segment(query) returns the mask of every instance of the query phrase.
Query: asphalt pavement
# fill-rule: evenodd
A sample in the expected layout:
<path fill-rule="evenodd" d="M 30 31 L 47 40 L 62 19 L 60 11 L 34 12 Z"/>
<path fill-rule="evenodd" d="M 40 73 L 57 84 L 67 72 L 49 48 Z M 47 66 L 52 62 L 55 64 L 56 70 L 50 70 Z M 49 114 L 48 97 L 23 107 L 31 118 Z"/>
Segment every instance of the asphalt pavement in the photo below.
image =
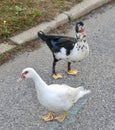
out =
<path fill-rule="evenodd" d="M 66 74 L 64 70 L 67 66 L 67 63 L 63 61 L 57 62 L 56 70 L 63 73 L 63 79 L 55 80 L 52 79 L 51 75 L 53 58 L 51 53 L 48 47 L 43 43 L 41 43 L 41 48 L 33 51 L 22 53 L 21 52 L 16 55 L 14 59 L 0 66 L 0 130 L 115 130 L 114 104 L 115 82 L 115 2 L 110 3 L 94 11 L 88 15 L 83 17 L 78 20 L 81 20 L 85 23 L 87 35 L 87 40 L 89 44 L 90 50 L 90 54 L 88 58 L 81 62 L 72 64 L 72 67 L 79 70 L 81 72 L 76 76 L 71 76 Z M 67 84 L 73 87 L 77 87 L 82 84 L 86 89 L 91 89 L 91 94 L 87 97 L 83 99 L 71 109 L 67 118 L 64 122 L 60 123 L 54 121 L 45 123 L 40 117 L 48 111 L 42 106 L 38 102 L 34 84 L 31 80 L 27 80 L 21 83 L 16 82 L 19 77 L 22 69 L 26 67 L 33 67 L 39 74 L 47 84 L 57 83 L 60 84 L 62 83 Z M 76 21 L 70 23 L 67 27 L 68 32 L 64 35 L 75 36 L 74 28 Z"/>

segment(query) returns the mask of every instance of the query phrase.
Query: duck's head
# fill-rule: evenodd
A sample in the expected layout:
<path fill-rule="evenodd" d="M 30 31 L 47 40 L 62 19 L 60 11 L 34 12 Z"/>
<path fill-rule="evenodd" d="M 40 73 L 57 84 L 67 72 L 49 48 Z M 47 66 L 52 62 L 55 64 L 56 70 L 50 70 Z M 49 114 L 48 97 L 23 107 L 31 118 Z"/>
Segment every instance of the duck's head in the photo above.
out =
<path fill-rule="evenodd" d="M 28 78 L 33 78 L 35 74 L 35 70 L 32 68 L 28 68 L 30 67 L 23 69 L 19 79 L 18 78 L 17 82 L 24 80 Z"/>
<path fill-rule="evenodd" d="M 75 29 L 76 33 L 77 39 L 80 39 L 85 41 L 86 35 L 84 24 L 84 23 L 80 21 L 81 22 L 77 22 L 76 25 Z"/>
<path fill-rule="evenodd" d="M 80 21 L 81 22 L 77 22 L 76 25 L 75 29 L 76 33 L 84 33 L 85 29 L 84 28 L 84 23 Z"/>

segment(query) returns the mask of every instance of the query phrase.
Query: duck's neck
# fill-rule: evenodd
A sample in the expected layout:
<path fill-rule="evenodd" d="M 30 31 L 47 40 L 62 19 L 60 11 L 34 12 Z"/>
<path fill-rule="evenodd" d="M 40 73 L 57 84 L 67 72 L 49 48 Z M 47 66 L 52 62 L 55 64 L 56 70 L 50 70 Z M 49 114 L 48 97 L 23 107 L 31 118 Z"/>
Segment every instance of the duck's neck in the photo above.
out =
<path fill-rule="evenodd" d="M 37 73 L 35 72 L 33 77 L 32 78 L 35 83 L 35 86 L 38 94 L 41 90 L 42 91 L 46 90 L 47 86 L 47 85 Z"/>
<path fill-rule="evenodd" d="M 77 34 L 76 32 L 76 37 L 78 41 L 82 41 L 86 42 L 86 33 L 82 33 L 78 32 Z"/>

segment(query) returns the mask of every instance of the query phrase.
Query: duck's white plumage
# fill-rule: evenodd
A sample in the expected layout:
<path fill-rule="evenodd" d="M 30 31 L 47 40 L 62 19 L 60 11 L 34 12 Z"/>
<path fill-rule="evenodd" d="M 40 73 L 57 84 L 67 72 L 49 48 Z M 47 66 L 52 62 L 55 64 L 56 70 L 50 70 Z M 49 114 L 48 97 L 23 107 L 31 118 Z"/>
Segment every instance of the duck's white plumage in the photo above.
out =
<path fill-rule="evenodd" d="M 47 86 L 47 91 L 44 91 L 44 95 L 41 91 L 40 93 L 39 91 L 38 98 L 41 104 L 45 107 L 50 111 L 56 112 L 67 111 L 72 107 L 75 102 L 86 94 L 90 92 L 86 90 L 85 91 L 83 87 L 73 88 L 71 88 L 71 87 L 64 84 L 60 85 L 56 84 L 52 84 L 52 85 Z"/>
<path fill-rule="evenodd" d="M 41 78 L 33 68 L 27 68 L 23 70 L 21 74 L 21 79 L 29 78 L 33 79 L 33 80 L 35 83 L 35 87 L 37 92 L 37 96 L 40 103 L 41 104 L 50 111 L 55 112 L 59 112 L 68 111 L 74 104 L 75 103 L 81 98 L 85 95 L 91 92 L 89 91 L 91 90 L 85 90 L 82 86 L 77 88 L 73 88 L 67 85 L 63 84 L 59 85 L 61 84 L 55 84 L 47 85 Z"/>
<path fill-rule="evenodd" d="M 72 51 L 71 49 L 70 55 L 66 55 L 66 49 L 65 48 L 61 48 L 60 51 L 61 52 L 58 52 L 54 53 L 54 54 L 57 59 L 61 59 L 69 62 L 81 61 L 82 60 L 89 55 L 89 47 L 86 41 L 85 42 L 83 41 L 78 41 L 75 45 L 73 49 Z"/>

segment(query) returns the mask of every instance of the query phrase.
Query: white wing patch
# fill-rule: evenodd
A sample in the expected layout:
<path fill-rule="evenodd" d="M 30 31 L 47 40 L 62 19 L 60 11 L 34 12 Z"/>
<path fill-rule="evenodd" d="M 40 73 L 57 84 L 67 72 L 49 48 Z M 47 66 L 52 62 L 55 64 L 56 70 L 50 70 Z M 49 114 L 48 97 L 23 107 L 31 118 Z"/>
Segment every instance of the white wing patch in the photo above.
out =
<path fill-rule="evenodd" d="M 67 58 L 66 53 L 66 49 L 64 47 L 60 49 L 60 52 L 58 52 L 54 53 L 54 54 L 57 60 L 58 59 L 66 59 Z"/>
<path fill-rule="evenodd" d="M 61 48 L 60 51 L 62 54 L 66 55 L 66 49 L 65 48 Z"/>

